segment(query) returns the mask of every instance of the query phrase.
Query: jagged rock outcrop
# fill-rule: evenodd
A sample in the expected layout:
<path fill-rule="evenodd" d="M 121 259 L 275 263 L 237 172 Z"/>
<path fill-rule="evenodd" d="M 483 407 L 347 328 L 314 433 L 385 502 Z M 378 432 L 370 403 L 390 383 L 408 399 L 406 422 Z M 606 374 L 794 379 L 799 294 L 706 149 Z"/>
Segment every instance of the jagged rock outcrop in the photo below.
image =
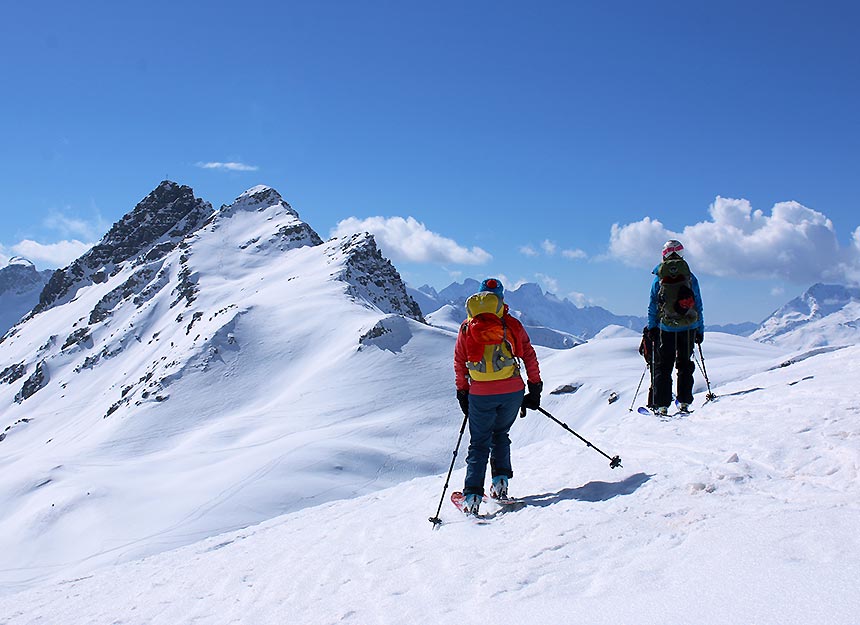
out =
<path fill-rule="evenodd" d="M 101 283 L 117 272 L 121 266 L 128 262 L 151 262 L 163 257 L 175 248 L 186 236 L 199 228 L 212 214 L 212 207 L 210 203 L 195 197 L 192 188 L 169 181 L 164 181 L 109 230 L 103 239 L 89 251 L 66 268 L 55 271 L 41 294 L 33 313 L 38 313 L 63 302 L 73 294 L 72 287 L 90 283 Z"/>
<path fill-rule="evenodd" d="M 15 403 L 20 403 L 33 395 L 47 384 L 50 379 L 48 368 L 44 361 L 40 361 L 36 366 L 33 373 L 24 383 L 21 389 L 16 395 L 14 399 Z"/>
<path fill-rule="evenodd" d="M 396 269 L 389 260 L 383 257 L 372 235 L 368 233 L 359 233 L 341 240 L 336 252 L 346 257 L 345 268 L 339 278 L 350 284 L 348 291 L 351 296 L 368 301 L 384 312 L 402 315 L 426 323 L 417 302 L 407 293 L 405 285 Z"/>

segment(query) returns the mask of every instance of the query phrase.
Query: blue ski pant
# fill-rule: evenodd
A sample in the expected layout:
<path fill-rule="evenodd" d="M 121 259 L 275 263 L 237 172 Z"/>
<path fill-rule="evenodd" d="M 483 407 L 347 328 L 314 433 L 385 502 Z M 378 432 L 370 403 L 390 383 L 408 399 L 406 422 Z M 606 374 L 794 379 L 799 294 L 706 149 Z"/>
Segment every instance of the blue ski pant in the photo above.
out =
<path fill-rule="evenodd" d="M 524 396 L 524 389 L 513 393 L 490 395 L 469 395 L 469 413 L 468 417 L 470 440 L 466 462 L 467 468 L 463 494 L 473 494 L 484 495 L 484 485 L 488 458 L 490 462 L 492 476 L 501 475 L 513 477 L 511 465 L 509 431 L 516 419 Z"/>

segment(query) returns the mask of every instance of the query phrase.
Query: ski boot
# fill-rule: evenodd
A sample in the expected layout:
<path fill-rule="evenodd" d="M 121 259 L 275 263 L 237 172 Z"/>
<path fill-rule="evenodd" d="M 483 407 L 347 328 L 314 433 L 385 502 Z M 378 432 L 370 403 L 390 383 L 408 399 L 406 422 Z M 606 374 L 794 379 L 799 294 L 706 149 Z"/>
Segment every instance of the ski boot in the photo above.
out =
<path fill-rule="evenodd" d="M 491 498 L 499 500 L 508 499 L 508 477 L 504 475 L 498 475 L 492 478 L 492 484 L 490 490 L 490 494 Z"/>
<path fill-rule="evenodd" d="M 477 516 L 479 512 L 479 508 L 482 498 L 479 494 L 467 494 L 463 500 L 463 512 L 468 515 Z"/>

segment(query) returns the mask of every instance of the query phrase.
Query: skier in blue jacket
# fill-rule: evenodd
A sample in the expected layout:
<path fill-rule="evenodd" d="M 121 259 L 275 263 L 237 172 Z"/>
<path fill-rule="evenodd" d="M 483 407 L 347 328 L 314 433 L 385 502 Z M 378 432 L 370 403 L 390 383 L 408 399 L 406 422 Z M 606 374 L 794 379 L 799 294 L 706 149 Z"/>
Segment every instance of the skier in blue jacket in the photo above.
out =
<path fill-rule="evenodd" d="M 673 239 L 664 244 L 662 252 L 663 261 L 653 271 L 655 277 L 652 283 L 648 311 L 648 336 L 651 342 L 651 364 L 652 386 L 649 404 L 652 409 L 661 414 L 667 414 L 672 398 L 672 368 L 677 368 L 677 388 L 676 398 L 681 412 L 687 412 L 693 400 L 693 376 L 695 365 L 692 356 L 694 343 L 700 345 L 704 337 L 703 311 L 701 295 L 698 281 L 683 258 L 683 244 Z"/>

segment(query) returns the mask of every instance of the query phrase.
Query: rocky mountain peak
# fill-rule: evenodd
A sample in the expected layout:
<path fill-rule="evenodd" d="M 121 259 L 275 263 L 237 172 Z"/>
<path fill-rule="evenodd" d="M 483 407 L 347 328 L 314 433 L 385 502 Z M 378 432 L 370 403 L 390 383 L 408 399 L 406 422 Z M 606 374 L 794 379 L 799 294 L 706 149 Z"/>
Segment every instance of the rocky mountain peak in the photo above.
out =
<path fill-rule="evenodd" d="M 298 213 L 289 205 L 275 189 L 265 185 L 258 185 L 247 190 L 241 194 L 229 205 L 222 207 L 222 212 L 226 210 L 232 213 L 243 210 L 245 211 L 264 210 L 273 206 L 279 206 L 292 215 L 298 218 Z"/>
<path fill-rule="evenodd" d="M 115 273 L 126 263 L 161 258 L 174 249 L 185 237 L 198 229 L 212 214 L 212 204 L 196 197 L 190 187 L 166 180 L 161 183 L 113 226 L 98 244 L 66 268 L 55 272 L 42 293 L 34 314 L 63 302 L 69 296 L 73 285 L 102 282 Z"/>

